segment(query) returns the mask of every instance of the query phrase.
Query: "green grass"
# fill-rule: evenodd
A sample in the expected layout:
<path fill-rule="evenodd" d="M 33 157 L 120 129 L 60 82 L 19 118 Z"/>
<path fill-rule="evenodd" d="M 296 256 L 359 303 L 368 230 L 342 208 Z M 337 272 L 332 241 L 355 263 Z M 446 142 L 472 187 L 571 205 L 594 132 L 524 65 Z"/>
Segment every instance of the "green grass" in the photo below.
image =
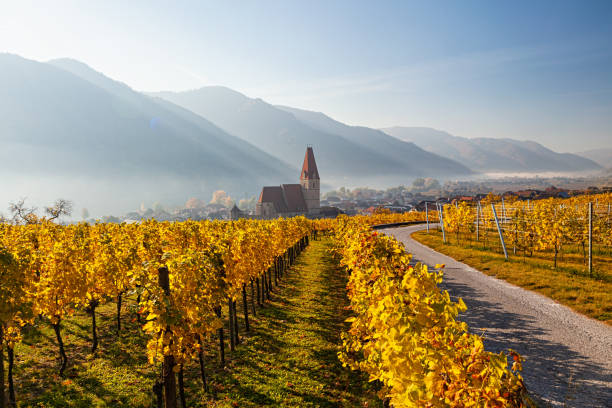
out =
<path fill-rule="evenodd" d="M 550 253 L 535 252 L 533 257 L 512 253 L 512 248 L 509 248 L 509 258 L 507 262 L 502 253 L 483 247 L 481 243 L 464 239 L 458 244 L 454 236 L 449 235 L 447 244 L 442 242 L 441 232 L 433 230 L 429 233 L 422 231 L 411 234 L 414 239 L 435 250 L 473 267 L 478 270 L 521 287 L 538 292 L 567 306 L 580 313 L 612 325 L 612 258 L 603 253 L 594 259 L 596 267 L 594 276 L 590 277 L 582 264 L 582 256 L 578 253 L 565 254 L 555 270 Z"/>
<path fill-rule="evenodd" d="M 338 268 L 329 251 L 330 240 L 312 241 L 279 286 L 274 288 L 271 301 L 257 311 L 257 317 L 250 316 L 251 332 L 246 335 L 240 318 L 242 342 L 232 354 L 226 344 L 227 363 L 225 368 L 220 368 L 217 361 L 216 342 L 212 338 L 206 345 L 206 369 L 209 377 L 210 393 L 203 393 L 197 361 L 186 367 L 186 398 L 188 407 L 356 407 L 360 406 L 381 407 L 372 384 L 367 382 L 362 375 L 342 367 L 337 358 L 340 332 L 348 325 L 343 321 L 348 317 L 346 291 L 346 274 Z M 58 377 L 58 355 L 54 332 L 47 324 L 40 322 L 26 330 L 24 341 L 17 346 L 15 374 L 17 397 L 20 406 L 57 407 L 151 407 L 154 403 L 152 387 L 160 367 L 148 365 L 144 352 L 147 339 L 134 320 L 134 299 L 128 299 L 123 321 L 124 331 L 118 339 L 115 335 L 115 303 L 109 303 L 98 308 L 100 347 L 95 355 L 90 354 L 90 317 L 81 313 L 63 323 L 64 338 L 70 363 L 65 380 Z M 239 301 L 238 310 L 243 310 Z"/>

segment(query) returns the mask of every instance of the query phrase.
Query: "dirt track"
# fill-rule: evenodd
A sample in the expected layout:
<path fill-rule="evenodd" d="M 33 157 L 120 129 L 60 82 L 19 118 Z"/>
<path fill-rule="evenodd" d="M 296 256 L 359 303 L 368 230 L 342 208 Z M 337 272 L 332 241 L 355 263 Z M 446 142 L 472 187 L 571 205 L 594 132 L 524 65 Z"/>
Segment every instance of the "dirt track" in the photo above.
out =
<path fill-rule="evenodd" d="M 578 314 L 546 297 L 486 275 L 464 264 L 428 248 L 412 239 L 410 233 L 424 228 L 424 225 L 386 229 L 379 231 L 394 236 L 405 244 L 408 251 L 414 255 L 413 260 L 421 261 L 429 265 L 446 264 L 443 286 L 453 298 L 462 297 L 469 308 L 462 318 L 467 322 L 474 333 L 481 333 L 485 329 L 485 345 L 489 351 L 497 352 L 511 348 L 519 352 L 526 360 L 523 366 L 523 376 L 529 391 L 545 404 L 556 407 L 612 407 L 612 328 L 602 323 Z"/>

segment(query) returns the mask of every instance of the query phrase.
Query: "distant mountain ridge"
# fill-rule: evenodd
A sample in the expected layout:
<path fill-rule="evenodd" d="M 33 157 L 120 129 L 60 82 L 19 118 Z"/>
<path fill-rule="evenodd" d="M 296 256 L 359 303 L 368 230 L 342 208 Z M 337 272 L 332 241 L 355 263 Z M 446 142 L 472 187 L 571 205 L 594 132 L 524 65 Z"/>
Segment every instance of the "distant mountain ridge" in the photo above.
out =
<path fill-rule="evenodd" d="M 596 149 L 575 153 L 578 155 L 594 161 L 600 165 L 606 168 L 612 168 L 612 148 L 602 148 L 600 149 Z"/>
<path fill-rule="evenodd" d="M 592 160 L 569 153 L 557 153 L 534 141 L 520 141 L 512 139 L 478 138 L 468 138 L 456 136 L 435 129 L 419 127 L 393 127 L 380 129 L 386 133 L 402 140 L 413 142 L 425 150 L 436 153 L 460 162 L 479 172 L 504 172 L 513 173 L 524 172 L 528 173 L 539 172 L 571 172 L 594 171 L 600 170 L 601 166 Z"/>
<path fill-rule="evenodd" d="M 190 124 L 196 125 L 204 132 L 197 135 L 196 140 L 201 142 L 202 136 L 206 138 L 206 148 L 227 160 L 233 160 L 235 165 L 240 166 L 247 165 L 249 172 L 257 173 L 257 167 L 271 167 L 267 170 L 274 172 L 288 171 L 299 173 L 297 167 L 276 158 L 253 145 L 237 137 L 230 135 L 205 118 L 160 98 L 152 98 L 133 90 L 123 83 L 115 81 L 92 69 L 85 64 L 71 59 L 56 59 L 48 62 L 81 77 L 127 101 L 141 108 L 145 105 L 156 106 L 156 110 L 162 108 L 166 113 L 175 115 Z M 249 157 L 258 161 L 257 166 L 253 167 L 253 163 L 249 163 Z M 237 157 L 228 157 L 228 155 L 237 155 Z M 218 141 L 223 142 L 218 145 Z"/>
<path fill-rule="evenodd" d="M 415 174 L 427 176 L 433 176 L 441 174 L 447 177 L 451 175 L 466 175 L 472 172 L 467 166 L 434 153 L 426 151 L 411 142 L 403 141 L 387 134 L 379 130 L 361 126 L 350 126 L 335 120 L 322 113 L 293 108 L 285 106 L 277 106 L 281 109 L 291 113 L 299 120 L 316 129 L 332 134 L 337 134 L 349 140 L 365 146 L 398 162 L 408 163 Z"/>
<path fill-rule="evenodd" d="M 346 125 L 321 113 L 283 106 L 275 106 L 224 87 L 208 87 L 186 92 L 139 93 L 76 60 L 60 59 L 42 63 L 10 54 L 0 54 L 0 173 L 3 183 L 2 195 L 14 199 L 40 191 L 75 200 L 78 206 L 87 207 L 94 213 L 101 208 L 106 212 L 132 210 L 142 201 L 159 201 L 176 204 L 194 196 L 204 199 L 217 189 L 226 190 L 237 199 L 256 194 L 265 185 L 296 182 L 306 145 L 313 144 L 323 186 L 387 186 L 410 183 L 417 177 L 458 178 L 480 172 L 586 171 L 602 169 L 594 161 L 576 155 L 556 153 L 534 142 L 505 139 L 466 139 L 428 128 L 390 128 L 382 130 Z"/>
<path fill-rule="evenodd" d="M 143 200 L 158 200 L 178 203 L 194 196 L 206 198 L 216 189 L 223 189 L 238 194 L 255 194 L 261 184 L 294 180 L 299 171 L 241 139 L 231 136 L 205 119 L 166 101 L 155 100 L 107 77 L 74 60 L 56 60 L 49 63 L 40 63 L 9 54 L 0 54 L 0 143 L 0 172 L 4 175 L 32 176 L 33 190 L 40 177 L 73 180 L 77 178 L 90 180 L 86 186 L 106 183 L 116 195 L 113 199 L 133 209 Z M 61 190 L 73 181 L 56 188 L 61 196 L 81 194 L 81 191 Z M 99 192 L 91 190 L 91 197 L 96 196 Z M 90 210 L 98 204 L 89 202 Z"/>
<path fill-rule="evenodd" d="M 374 129 L 350 127 L 330 119 L 336 126 L 319 126 L 308 118 L 307 112 L 284 107 L 276 107 L 261 100 L 249 98 L 233 90 L 222 87 L 205 87 L 196 90 L 184 92 L 162 92 L 150 94 L 167 100 L 207 118 L 226 131 L 252 143 L 280 158 L 292 163 L 300 161 L 303 155 L 303 147 L 307 144 L 313 144 L 321 172 L 322 182 L 329 179 L 355 181 L 361 179 L 363 184 L 373 177 L 386 177 L 388 181 L 393 178 L 398 182 L 408 183 L 411 178 L 422 176 L 446 177 L 472 174 L 471 170 L 461 164 L 427 153 L 413 144 L 400 141 Z"/>

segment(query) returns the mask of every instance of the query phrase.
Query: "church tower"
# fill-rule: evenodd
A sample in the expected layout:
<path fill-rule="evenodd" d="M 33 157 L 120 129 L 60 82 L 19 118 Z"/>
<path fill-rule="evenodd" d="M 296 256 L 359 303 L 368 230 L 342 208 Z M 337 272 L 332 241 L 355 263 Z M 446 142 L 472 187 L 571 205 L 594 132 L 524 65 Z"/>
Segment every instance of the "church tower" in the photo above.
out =
<path fill-rule="evenodd" d="M 300 182 L 309 215 L 317 215 L 320 211 L 320 180 L 316 164 L 312 147 L 308 145 L 306 152 L 300 177 Z"/>

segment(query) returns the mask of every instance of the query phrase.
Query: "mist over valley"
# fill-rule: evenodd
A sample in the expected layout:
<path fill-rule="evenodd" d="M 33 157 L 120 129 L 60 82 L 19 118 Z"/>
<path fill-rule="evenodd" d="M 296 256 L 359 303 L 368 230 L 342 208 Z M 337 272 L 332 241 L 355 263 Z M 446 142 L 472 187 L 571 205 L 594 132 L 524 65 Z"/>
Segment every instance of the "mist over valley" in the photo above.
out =
<path fill-rule="evenodd" d="M 314 147 L 321 172 L 323 192 L 343 186 L 383 188 L 410 184 L 418 177 L 433 177 L 442 181 L 481 178 L 490 173 L 500 176 L 506 173 L 598 173 L 604 168 L 587 157 L 557 153 L 535 142 L 506 139 L 477 139 L 461 138 L 434 129 L 401 127 L 378 129 L 345 124 L 322 113 L 272 104 L 224 87 L 205 87 L 190 91 L 141 93 L 76 60 L 63 58 L 41 63 L 11 54 L 0 54 L 0 162 L 2 185 L 0 212 L 5 212 L 9 203 L 25 197 L 33 206 L 43 206 L 59 197 L 73 200 L 76 209 L 86 208 L 92 217 L 124 213 L 159 202 L 168 207 L 181 207 L 190 197 L 206 200 L 217 190 L 223 190 L 236 200 L 257 196 L 262 186 L 296 182 L 304 149 L 308 144 Z"/>

